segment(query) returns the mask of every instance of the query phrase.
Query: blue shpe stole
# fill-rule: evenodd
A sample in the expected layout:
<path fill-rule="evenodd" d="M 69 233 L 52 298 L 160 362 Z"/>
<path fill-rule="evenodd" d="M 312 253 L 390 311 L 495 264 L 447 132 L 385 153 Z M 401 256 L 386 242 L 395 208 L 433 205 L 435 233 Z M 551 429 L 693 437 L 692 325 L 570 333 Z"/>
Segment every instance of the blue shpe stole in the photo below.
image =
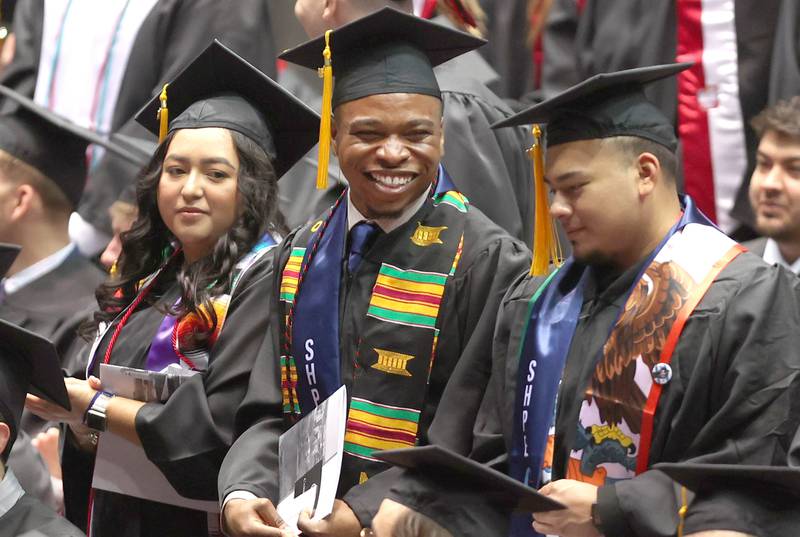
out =
<path fill-rule="evenodd" d="M 306 270 L 302 285 L 302 292 L 298 288 L 295 298 L 292 330 L 291 353 L 297 367 L 297 396 L 299 400 L 301 415 L 305 415 L 341 387 L 340 322 L 339 316 L 340 290 L 348 227 L 346 203 L 338 203 L 328 217 L 326 225 L 322 225 L 311 235 L 308 244 L 313 245 L 306 250 L 300 271 Z M 452 180 L 440 164 L 433 192 L 433 197 L 455 189 Z M 308 267 L 309 256 L 312 262 Z"/>
<path fill-rule="evenodd" d="M 554 422 L 558 389 L 581 309 L 585 282 L 591 268 L 582 268 L 570 257 L 563 267 L 550 275 L 529 301 L 528 314 L 519 360 L 512 445 L 509 461 L 509 470 L 512 477 L 534 488 L 539 488 L 549 431 Z M 691 223 L 714 226 L 696 207 L 691 197 L 683 196 L 681 201 L 684 211 L 680 219 L 670 230 L 643 264 L 626 295 L 630 294 L 658 253 L 673 235 Z M 532 529 L 530 514 L 516 514 L 512 516 L 510 535 L 514 537 L 528 537 L 540 535 Z M 618 318 L 609 326 L 609 335 L 619 319 Z M 582 270 L 578 275 L 575 270 Z"/>

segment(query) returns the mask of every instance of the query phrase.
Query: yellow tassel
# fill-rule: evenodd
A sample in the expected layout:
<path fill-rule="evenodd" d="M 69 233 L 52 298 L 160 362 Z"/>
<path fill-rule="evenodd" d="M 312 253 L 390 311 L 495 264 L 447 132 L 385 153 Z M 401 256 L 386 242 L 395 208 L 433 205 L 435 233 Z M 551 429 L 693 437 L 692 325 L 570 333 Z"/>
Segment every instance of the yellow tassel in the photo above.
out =
<path fill-rule="evenodd" d="M 550 264 L 561 265 L 562 261 L 562 251 L 553 220 L 550 214 L 548 195 L 548 190 L 544 181 L 544 157 L 541 138 L 541 129 L 539 125 L 534 125 L 532 129 L 534 144 L 527 152 L 533 163 L 534 195 L 535 205 L 533 247 L 533 257 L 530 272 L 530 276 L 541 276 L 547 274 Z"/>
<path fill-rule="evenodd" d="M 330 45 L 330 37 L 333 30 L 328 30 L 325 34 L 325 48 L 323 52 L 324 66 L 319 69 L 319 74 L 323 81 L 323 89 L 321 119 L 319 141 L 318 172 L 316 186 L 317 190 L 323 190 L 327 188 L 328 169 L 329 165 L 331 146 L 331 128 L 332 106 L 333 80 L 333 72 L 331 60 L 332 56 Z"/>
<path fill-rule="evenodd" d="M 169 84 L 164 84 L 159 98 L 160 100 L 160 107 L 157 113 L 157 118 L 159 121 L 159 144 L 163 141 L 167 134 L 168 130 L 169 116 L 167 104 L 167 88 Z"/>
<path fill-rule="evenodd" d="M 678 513 L 679 517 L 679 522 L 677 530 L 677 537 L 683 537 L 685 519 L 688 508 L 687 495 L 687 491 L 686 487 L 681 487 L 681 506 Z"/>

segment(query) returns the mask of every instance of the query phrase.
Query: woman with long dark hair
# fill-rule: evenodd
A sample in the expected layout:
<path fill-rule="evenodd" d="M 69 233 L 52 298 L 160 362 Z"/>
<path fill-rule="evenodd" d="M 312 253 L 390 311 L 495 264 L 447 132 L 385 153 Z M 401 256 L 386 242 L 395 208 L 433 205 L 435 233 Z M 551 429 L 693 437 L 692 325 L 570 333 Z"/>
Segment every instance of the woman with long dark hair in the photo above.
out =
<path fill-rule="evenodd" d="M 163 138 L 137 184 L 138 219 L 122 237 L 122 250 L 114 274 L 97 292 L 99 310 L 88 328 L 95 336 L 86 371 L 88 380 L 66 379 L 72 407 L 69 413 L 30 395 L 28 406 L 41 417 L 69 424 L 63 459 L 67 515 L 75 522 L 84 523 L 88 511 L 89 534 L 115 537 L 156 535 L 193 536 L 215 534 L 216 474 L 229 447 L 256 355 L 269 330 L 271 255 L 265 255 L 285 231 L 277 205 L 277 178 L 314 145 L 319 126 L 318 116 L 250 65 L 216 41 L 142 110 L 136 120 Z M 182 498 L 215 502 L 176 505 L 171 498 L 155 502 L 146 490 L 153 484 L 124 452 L 139 450 Z M 109 366 L 133 367 L 130 398 L 114 394 Z M 131 479 L 121 479 L 106 471 L 110 464 L 130 473 Z M 94 489 L 89 487 L 94 469 Z"/>

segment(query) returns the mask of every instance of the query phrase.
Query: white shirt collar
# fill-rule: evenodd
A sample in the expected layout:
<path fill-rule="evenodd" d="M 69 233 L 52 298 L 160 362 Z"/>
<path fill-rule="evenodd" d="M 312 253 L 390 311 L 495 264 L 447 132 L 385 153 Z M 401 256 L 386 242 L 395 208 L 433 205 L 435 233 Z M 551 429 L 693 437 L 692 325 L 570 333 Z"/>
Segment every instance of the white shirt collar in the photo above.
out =
<path fill-rule="evenodd" d="M 371 220 L 362 215 L 352 202 L 349 189 L 347 194 L 348 226 L 348 231 L 354 227 L 357 223 L 364 221 L 372 221 L 378 225 L 384 233 L 389 233 L 404 224 L 421 208 L 430 192 L 430 189 L 426 189 L 421 196 L 404 209 L 402 213 L 396 218 L 387 218 Z"/>
<path fill-rule="evenodd" d="M 6 473 L 0 484 L 0 517 L 4 516 L 9 511 L 13 508 L 22 496 L 24 495 L 24 491 L 16 478 L 10 468 L 6 468 Z"/>
<path fill-rule="evenodd" d="M 768 238 L 764 250 L 763 257 L 764 261 L 770 264 L 779 264 L 789 269 L 796 274 L 800 274 L 800 259 L 795 260 L 794 263 L 788 263 L 783 257 L 781 253 L 777 242 L 773 238 Z"/>
<path fill-rule="evenodd" d="M 55 269 L 72 253 L 75 248 L 75 244 L 71 243 L 52 254 L 9 277 L 5 278 L 2 282 L 5 293 L 10 295 Z"/>

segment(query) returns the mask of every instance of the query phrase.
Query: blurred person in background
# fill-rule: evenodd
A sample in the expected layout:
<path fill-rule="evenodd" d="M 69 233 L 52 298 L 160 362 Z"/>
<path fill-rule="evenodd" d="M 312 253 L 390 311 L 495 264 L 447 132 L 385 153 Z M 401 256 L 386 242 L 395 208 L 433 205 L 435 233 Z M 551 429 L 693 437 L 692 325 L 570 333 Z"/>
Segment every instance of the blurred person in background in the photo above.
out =
<path fill-rule="evenodd" d="M 796 273 L 800 273 L 800 97 L 793 97 L 766 109 L 753 119 L 752 124 L 760 139 L 756 156 L 756 166 L 750 181 L 750 200 L 755 217 L 755 228 L 763 237 L 745 243 L 748 249 L 768 262 L 781 264 Z"/>

